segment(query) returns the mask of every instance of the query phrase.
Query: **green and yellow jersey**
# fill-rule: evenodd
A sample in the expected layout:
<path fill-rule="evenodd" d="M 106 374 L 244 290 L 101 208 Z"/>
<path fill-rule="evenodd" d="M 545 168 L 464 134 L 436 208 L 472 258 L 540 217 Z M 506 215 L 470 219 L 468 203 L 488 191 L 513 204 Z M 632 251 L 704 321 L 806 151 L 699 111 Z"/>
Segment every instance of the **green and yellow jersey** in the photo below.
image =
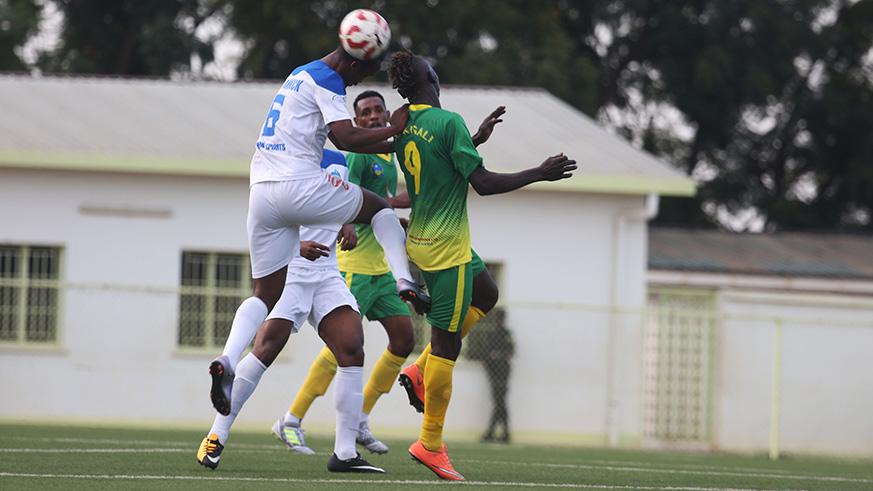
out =
<path fill-rule="evenodd" d="M 392 154 L 377 155 L 350 153 L 346 155 L 349 175 L 349 181 L 373 192 L 384 198 L 395 196 L 397 183 L 397 171 Z M 357 246 L 351 251 L 337 250 L 337 258 L 340 271 L 350 273 L 370 275 L 380 275 L 390 272 L 383 250 L 377 241 L 370 225 L 362 224 L 356 224 L 356 232 L 358 239 Z"/>
<path fill-rule="evenodd" d="M 406 180 L 411 206 L 410 222 L 407 237 L 407 251 L 410 257 L 423 271 L 438 271 L 454 267 L 471 261 L 471 245 L 467 209 L 468 176 L 482 164 L 482 159 L 476 150 L 466 125 L 459 114 L 425 105 L 411 105 L 409 121 L 404 131 L 394 139 L 394 148 Z"/>

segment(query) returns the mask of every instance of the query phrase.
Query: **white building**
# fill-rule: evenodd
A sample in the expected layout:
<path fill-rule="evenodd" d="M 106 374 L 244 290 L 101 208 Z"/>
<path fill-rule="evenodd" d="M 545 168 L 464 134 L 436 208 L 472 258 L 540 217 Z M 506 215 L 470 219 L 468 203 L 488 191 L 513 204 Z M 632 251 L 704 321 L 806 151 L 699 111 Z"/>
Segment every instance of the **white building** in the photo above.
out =
<path fill-rule="evenodd" d="M 873 405 L 873 366 L 870 361 L 873 338 L 873 239 L 870 235 L 821 233 L 732 234 L 709 230 L 654 228 L 649 230 L 649 302 L 653 310 L 645 329 L 645 441 L 697 442 L 712 447 L 739 451 L 802 452 L 860 455 L 873 455 L 873 420 L 868 416 Z"/>
<path fill-rule="evenodd" d="M 0 76 L 0 273 L 0 418 L 194 423 L 207 429 L 215 413 L 208 399 L 208 363 L 218 354 L 229 320 L 241 298 L 249 295 L 245 227 L 249 156 L 279 83 L 198 83 L 92 78 L 35 78 Z M 657 212 L 658 195 L 693 195 L 692 181 L 598 127 L 592 120 L 540 89 L 443 88 L 443 107 L 461 113 L 472 129 L 498 105 L 507 105 L 505 120 L 480 150 L 489 169 L 510 172 L 535 165 L 561 151 L 581 163 L 573 179 L 536 185 L 510 194 L 483 198 L 471 193 L 470 214 L 474 248 L 494 268 L 516 344 L 509 408 L 516 440 L 556 438 L 603 443 L 641 443 L 649 438 L 647 367 L 643 362 L 647 256 L 647 220 Z M 237 422 L 266 429 L 290 403 L 322 342 L 306 326 L 269 370 Z M 447 418 L 448 437 L 484 428 L 490 403 L 486 383 L 478 364 L 460 362 L 456 370 L 453 402 Z M 374 430 L 416 435 L 420 419 L 397 388 L 380 401 L 370 420 Z M 329 392 L 306 417 L 306 426 L 331 429 L 334 416 Z M 387 340 L 379 325 L 367 325 L 367 361 L 377 358 Z M 348 101 L 365 88 L 380 89 L 393 109 L 402 102 L 386 85 L 351 88 Z M 713 425 L 715 438 L 722 438 L 721 428 L 736 421 L 728 404 Z M 721 448 L 747 448 L 746 443 L 725 439 Z"/>

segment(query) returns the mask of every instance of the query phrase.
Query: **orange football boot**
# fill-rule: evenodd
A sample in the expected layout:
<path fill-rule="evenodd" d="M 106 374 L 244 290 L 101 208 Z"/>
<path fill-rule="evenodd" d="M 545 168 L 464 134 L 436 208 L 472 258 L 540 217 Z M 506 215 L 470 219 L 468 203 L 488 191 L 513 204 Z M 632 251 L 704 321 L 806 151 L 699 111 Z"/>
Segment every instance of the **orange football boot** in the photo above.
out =
<path fill-rule="evenodd" d="M 423 375 L 415 363 L 402 370 L 399 376 L 399 384 L 406 390 L 409 402 L 419 413 L 423 413 L 424 409 L 425 387 L 424 389 Z"/>
<path fill-rule="evenodd" d="M 465 478 L 454 470 L 450 462 L 445 443 L 438 452 L 432 452 L 425 449 L 419 439 L 409 447 L 409 452 L 413 460 L 426 466 L 438 476 L 442 479 L 465 481 Z"/>

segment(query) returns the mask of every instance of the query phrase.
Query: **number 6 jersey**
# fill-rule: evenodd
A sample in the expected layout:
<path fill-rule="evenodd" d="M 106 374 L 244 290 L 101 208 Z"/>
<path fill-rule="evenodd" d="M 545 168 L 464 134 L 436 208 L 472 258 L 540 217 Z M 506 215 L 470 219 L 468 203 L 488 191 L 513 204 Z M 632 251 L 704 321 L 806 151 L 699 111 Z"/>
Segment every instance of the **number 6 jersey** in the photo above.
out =
<path fill-rule="evenodd" d="M 319 59 L 295 69 L 282 85 L 270 106 L 253 155 L 250 172 L 250 184 L 265 181 L 282 181 L 308 178 L 318 176 L 321 172 L 322 151 L 329 132 L 329 123 L 351 118 L 347 110 L 345 85 L 340 75 Z"/>

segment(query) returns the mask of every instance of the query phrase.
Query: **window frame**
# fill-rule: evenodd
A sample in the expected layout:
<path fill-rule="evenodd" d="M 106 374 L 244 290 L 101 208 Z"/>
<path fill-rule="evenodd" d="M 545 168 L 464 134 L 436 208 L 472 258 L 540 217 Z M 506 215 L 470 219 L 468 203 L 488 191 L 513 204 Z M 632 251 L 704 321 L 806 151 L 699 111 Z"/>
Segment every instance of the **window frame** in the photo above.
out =
<path fill-rule="evenodd" d="M 176 329 L 176 347 L 181 350 L 196 351 L 222 349 L 226 341 L 226 336 L 220 339 L 216 336 L 217 322 L 221 322 L 216 311 L 216 304 L 223 297 L 234 298 L 230 320 L 241 302 L 252 295 L 251 261 L 248 253 L 229 251 L 211 251 L 190 249 L 181 251 L 180 260 L 178 310 Z M 236 286 L 220 286 L 220 283 L 228 280 L 218 278 L 217 270 L 222 256 L 241 260 Z M 197 279 L 204 284 L 198 285 L 186 284 L 186 280 L 190 283 L 193 278 L 186 278 L 186 258 L 190 255 L 203 255 L 207 259 L 203 265 L 204 277 Z M 202 327 L 202 344 L 187 343 L 183 341 L 197 337 L 190 334 L 183 333 L 183 329 L 191 330 L 190 326 L 183 325 L 184 321 L 192 322 L 184 316 L 199 311 L 200 316 L 199 323 Z M 200 297 L 203 303 L 199 309 L 185 311 L 186 296 Z M 228 333 L 230 328 L 227 322 Z"/>
<path fill-rule="evenodd" d="M 61 245 L 9 243 L 0 243 L 0 249 L 15 249 L 18 255 L 15 276 L 4 276 L 0 270 L 0 288 L 9 288 L 15 292 L 9 305 L 13 311 L 10 315 L 14 319 L 10 331 L 14 335 L 9 338 L 0 338 L 0 347 L 58 347 L 61 340 L 61 316 L 64 296 L 63 279 L 65 249 Z M 32 271 L 36 249 L 46 249 L 52 254 L 49 259 L 53 264 L 47 273 L 49 278 L 39 278 L 39 274 Z M 33 295 L 41 296 L 46 290 L 54 294 L 44 306 L 32 301 Z M 41 317 L 47 317 L 44 336 L 36 336 L 32 333 L 40 332 L 35 327 Z M 6 317 L 0 311 L 0 320 Z M 0 298 L 5 298 L 5 292 L 0 294 Z M 40 309 L 49 309 L 42 313 Z M 7 305 L 0 305 L 1 310 Z"/>

